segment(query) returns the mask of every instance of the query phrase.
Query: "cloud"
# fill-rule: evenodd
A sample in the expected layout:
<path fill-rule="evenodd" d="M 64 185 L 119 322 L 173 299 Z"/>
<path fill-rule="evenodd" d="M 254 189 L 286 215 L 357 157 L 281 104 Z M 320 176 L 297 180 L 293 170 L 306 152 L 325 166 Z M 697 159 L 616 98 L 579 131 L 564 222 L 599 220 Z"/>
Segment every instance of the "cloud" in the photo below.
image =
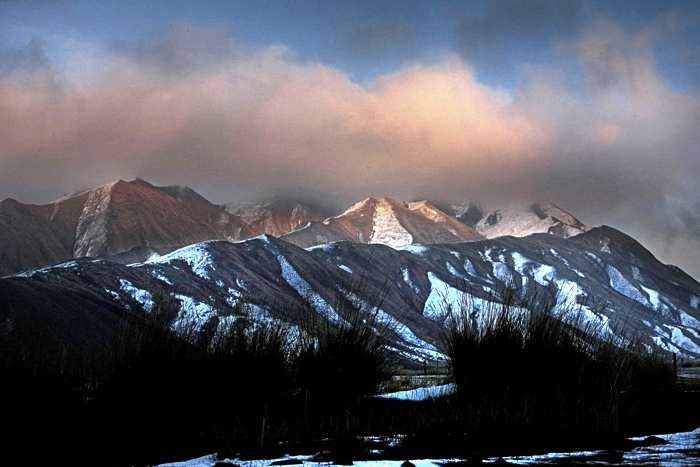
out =
<path fill-rule="evenodd" d="M 536 166 L 548 136 L 535 120 L 505 104 L 497 92 L 477 83 L 469 65 L 450 55 L 436 65 L 413 65 L 383 78 L 372 88 L 359 87 L 341 71 L 313 62 L 302 62 L 283 47 L 275 46 L 253 52 L 228 43 L 208 55 L 197 53 L 201 48 L 208 51 L 215 34 L 180 24 L 154 45 L 120 49 L 111 58 L 102 60 L 101 67 L 58 92 L 38 79 L 0 84 L 0 150 L 5 155 L 0 164 L 5 177 L 71 186 L 125 174 L 168 180 L 189 177 L 256 186 L 302 186 L 360 196 L 381 192 L 406 197 L 425 191 L 441 196 L 454 195 L 455 187 L 461 195 L 499 185 L 517 175 L 504 169 L 515 165 Z M 516 176 L 525 177 L 529 171 L 525 169 Z"/>
<path fill-rule="evenodd" d="M 595 126 L 592 131 L 592 139 L 594 143 L 601 144 L 612 144 L 621 140 L 623 135 L 622 131 L 618 125 L 614 124 L 602 124 Z"/>
<path fill-rule="evenodd" d="M 589 30 L 558 43 L 556 48 L 567 60 L 526 65 L 518 88 L 508 93 L 479 82 L 475 65 L 450 53 L 426 63 L 411 63 L 368 86 L 357 85 L 344 71 L 314 61 L 304 61 L 280 44 L 252 51 L 234 42 L 226 31 L 202 29 L 180 23 L 154 44 L 116 45 L 107 56 L 94 57 L 84 72 L 64 80 L 60 66 L 20 67 L 0 78 L 0 187 L 35 186 L 43 196 L 49 186 L 61 193 L 122 178 L 140 177 L 162 183 L 189 183 L 217 202 L 232 201 L 232 190 L 302 189 L 355 199 L 378 194 L 404 199 L 469 200 L 498 202 L 518 198 L 551 200 L 591 225 L 610 224 L 655 247 L 655 252 L 700 277 L 700 239 L 697 234 L 700 193 L 692 182 L 700 178 L 699 138 L 700 98 L 693 91 L 674 88 L 661 76 L 653 48 L 663 24 L 629 32 L 609 21 L 600 20 Z M 663 245 L 679 245 L 670 251 Z"/>
<path fill-rule="evenodd" d="M 653 50 L 662 25 L 654 24 L 636 32 L 627 32 L 611 21 L 598 20 L 592 28 L 573 41 L 559 46 L 573 54 L 578 72 L 573 81 L 565 68 L 530 67 L 528 84 L 517 92 L 514 105 L 550 127 L 553 135 L 551 151 L 557 156 L 541 175 L 537 189 L 543 197 L 555 200 L 590 223 L 612 225 L 643 240 L 664 260 L 678 262 L 696 277 L 700 277 L 700 239 L 695 228 L 700 207 L 694 200 L 700 199 L 697 187 L 691 195 L 689 186 L 700 177 L 700 160 L 697 156 L 700 140 L 697 128 L 700 117 L 700 99 L 694 91 L 674 88 L 662 78 Z"/>

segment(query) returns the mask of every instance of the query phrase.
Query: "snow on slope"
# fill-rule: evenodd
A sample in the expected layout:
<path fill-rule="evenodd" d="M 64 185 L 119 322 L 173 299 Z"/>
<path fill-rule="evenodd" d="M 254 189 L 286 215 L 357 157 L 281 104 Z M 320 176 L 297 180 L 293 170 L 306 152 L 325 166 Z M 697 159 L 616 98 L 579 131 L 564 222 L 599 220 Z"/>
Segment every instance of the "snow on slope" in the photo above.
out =
<path fill-rule="evenodd" d="M 298 292 L 301 297 L 307 300 L 320 314 L 333 323 L 339 323 L 341 319 L 332 307 L 316 292 L 312 288 L 291 265 L 283 255 L 278 255 L 277 258 L 281 268 L 281 273 L 284 280 Z"/>
<path fill-rule="evenodd" d="M 215 266 L 210 253 L 208 252 L 207 247 L 211 242 L 202 242 L 185 247 L 163 256 L 155 256 L 149 259 L 145 264 L 166 264 L 176 260 L 180 260 L 186 262 L 197 276 L 207 280 L 211 280 L 210 272 L 215 270 Z"/>
<path fill-rule="evenodd" d="M 368 243 L 378 243 L 387 245 L 393 247 L 401 246 L 413 243 L 413 237 L 401 224 L 395 214 L 393 208 L 386 198 L 378 198 L 374 211 L 373 222 L 373 229 Z"/>
<path fill-rule="evenodd" d="M 111 198 L 111 194 L 115 185 L 120 182 L 116 181 L 100 187 L 91 191 L 85 203 L 76 228 L 73 252 L 74 257 L 96 256 L 101 252 L 107 244 L 108 221 L 107 212 Z"/>
<path fill-rule="evenodd" d="M 522 237 L 537 233 L 548 233 L 565 238 L 585 232 L 589 229 L 570 214 L 551 204 L 547 203 L 538 204 L 515 203 L 506 207 L 489 212 L 476 224 L 475 229 L 487 238 L 493 238 L 503 236 L 509 236 Z"/>

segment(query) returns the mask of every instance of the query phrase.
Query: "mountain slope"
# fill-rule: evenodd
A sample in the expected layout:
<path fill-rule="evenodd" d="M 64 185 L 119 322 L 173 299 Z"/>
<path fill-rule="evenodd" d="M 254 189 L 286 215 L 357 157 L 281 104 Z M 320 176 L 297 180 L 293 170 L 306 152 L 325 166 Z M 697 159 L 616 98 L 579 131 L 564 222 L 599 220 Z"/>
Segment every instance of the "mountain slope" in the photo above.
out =
<path fill-rule="evenodd" d="M 395 200 L 384 197 L 372 197 L 356 203 L 340 215 L 326 220 L 324 223 L 335 230 L 356 239 L 359 243 L 378 243 L 394 247 L 415 243 L 449 243 L 474 240 L 481 237 L 466 226 L 460 226 L 447 220 L 447 216 L 432 205 L 416 206 L 416 211 L 412 210 Z M 430 213 L 432 218 L 425 214 Z"/>
<path fill-rule="evenodd" d="M 55 263 L 77 257 L 113 255 L 140 246 L 148 246 L 156 248 L 181 246 L 210 239 L 237 240 L 254 236 L 258 233 L 235 216 L 224 211 L 186 187 L 157 187 L 138 179 L 132 182 L 116 181 L 88 191 L 60 199 L 46 205 L 26 205 L 8 199 L 0 203 L 0 256 L 3 260 L 0 266 L 0 275 Z"/>
<path fill-rule="evenodd" d="M 464 241 L 472 241 L 486 238 L 475 230 L 457 219 L 445 213 L 439 209 L 433 204 L 425 200 L 423 201 L 411 202 L 405 203 L 410 210 L 423 216 L 435 222 L 449 231 L 458 238 Z"/>
<path fill-rule="evenodd" d="M 605 226 L 566 240 L 546 233 L 520 238 L 508 236 L 494 239 L 449 244 L 390 246 L 342 241 L 305 250 L 268 235 L 237 243 L 214 241 L 196 244 L 139 264 L 124 265 L 109 261 L 84 259 L 0 279 L 0 303 L 13 303 L 15 309 L 39 309 L 60 321 L 77 326 L 72 332 L 86 326 L 94 330 L 105 328 L 118 310 L 148 308 L 157 294 L 164 291 L 172 295 L 180 308 L 180 319 L 195 318 L 201 322 L 224 317 L 246 316 L 254 320 L 280 319 L 297 325 L 309 319 L 309 312 L 332 321 L 342 320 L 345 313 L 375 310 L 392 331 L 388 343 L 395 357 L 407 362 L 439 358 L 442 332 L 450 311 L 466 306 L 478 316 L 488 308 L 489 300 L 499 301 L 505 284 L 513 285 L 517 297 L 535 295 L 551 301 L 557 310 L 578 317 L 583 324 L 594 324 L 603 335 L 632 336 L 652 348 L 695 358 L 700 357 L 700 285 L 676 268 L 665 266 L 633 239 Z M 602 251 L 605 243 L 610 252 Z"/>
<path fill-rule="evenodd" d="M 305 227 L 294 231 L 280 237 L 284 240 L 302 248 L 306 248 L 341 241 L 347 241 L 354 242 L 357 240 L 348 233 L 345 233 L 321 222 L 309 222 Z"/>
<path fill-rule="evenodd" d="M 487 238 L 494 238 L 507 235 L 521 237 L 537 233 L 548 233 L 561 238 L 566 238 L 586 232 L 589 228 L 569 213 L 550 203 L 520 203 L 513 203 L 513 204 L 486 212 L 478 204 L 452 205 L 445 208 L 449 213 L 465 224 L 472 227 Z"/>
<path fill-rule="evenodd" d="M 52 206 L 25 205 L 12 199 L 6 199 L 0 203 L 0 275 L 16 271 L 55 263 L 71 257 L 72 251 L 73 228 L 72 223 L 66 224 L 61 218 L 55 219 L 52 215 Z"/>
<path fill-rule="evenodd" d="M 264 203 L 247 202 L 226 204 L 222 206 L 226 211 L 238 217 L 260 233 L 279 237 L 304 227 L 310 222 L 322 221 L 325 217 L 319 212 L 301 203 L 272 201 Z"/>

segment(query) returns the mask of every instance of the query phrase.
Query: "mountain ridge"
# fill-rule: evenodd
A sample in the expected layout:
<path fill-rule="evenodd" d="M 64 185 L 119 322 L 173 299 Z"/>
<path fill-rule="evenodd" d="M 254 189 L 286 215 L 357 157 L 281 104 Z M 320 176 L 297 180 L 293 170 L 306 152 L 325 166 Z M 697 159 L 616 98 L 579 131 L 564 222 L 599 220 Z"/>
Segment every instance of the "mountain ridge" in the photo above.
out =
<path fill-rule="evenodd" d="M 0 303 L 14 303 L 17 309 L 50 309 L 57 322 L 78 323 L 93 330 L 107 329 L 115 310 L 135 311 L 151 306 L 158 293 L 170 293 L 180 309 L 177 319 L 215 320 L 243 318 L 262 321 L 277 319 L 297 326 L 312 314 L 324 319 L 339 320 L 348 305 L 359 311 L 373 309 L 393 328 L 388 344 L 396 358 L 414 365 L 426 359 L 441 358 L 441 335 L 449 317 L 448 309 L 457 310 L 465 304 L 478 313 L 486 311 L 489 301 L 498 301 L 504 286 L 512 286 L 517 297 L 532 294 L 550 297 L 557 311 L 576 314 L 583 323 L 592 323 L 604 333 L 623 338 L 630 331 L 650 348 L 696 358 L 700 356 L 700 284 L 672 267 L 666 266 L 630 237 L 606 226 L 581 234 L 576 240 L 541 233 L 521 238 L 510 236 L 467 242 L 395 247 L 344 241 L 303 249 L 267 234 L 236 243 L 216 240 L 196 244 L 128 266 L 110 261 L 85 258 L 0 279 Z M 602 250 L 601 241 L 607 238 L 611 254 Z"/>
<path fill-rule="evenodd" d="M 588 228 L 571 215 L 553 205 L 532 203 L 519 210 L 498 210 L 486 213 L 477 205 L 437 205 L 428 200 L 403 203 L 388 197 L 372 197 L 359 201 L 337 215 L 329 217 L 323 212 L 292 198 L 262 203 L 231 203 L 218 207 L 187 186 L 157 186 L 138 178 L 130 182 L 117 180 L 93 189 L 68 195 L 44 205 L 28 205 L 9 198 L 0 203 L 0 274 L 7 274 L 81 257 L 101 257 L 126 253 L 138 247 L 153 248 L 157 251 L 169 250 L 202 241 L 217 239 L 236 241 L 262 234 L 276 235 L 305 248 L 334 241 L 353 241 L 363 243 L 380 243 L 395 247 L 411 244 L 426 244 L 471 241 L 502 235 L 524 235 L 543 232 L 566 237 L 584 231 Z"/>

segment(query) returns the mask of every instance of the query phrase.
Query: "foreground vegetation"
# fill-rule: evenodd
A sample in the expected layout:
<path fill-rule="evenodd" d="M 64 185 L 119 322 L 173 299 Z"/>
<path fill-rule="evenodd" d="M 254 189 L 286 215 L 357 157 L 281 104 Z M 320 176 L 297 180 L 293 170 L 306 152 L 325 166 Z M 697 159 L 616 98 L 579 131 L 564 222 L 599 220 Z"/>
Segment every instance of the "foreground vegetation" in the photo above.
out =
<path fill-rule="evenodd" d="M 1 328 L 0 369 L 6 426 L 15 427 L 6 441 L 6 459 L 35 463 L 62 460 L 77 465 L 147 465 L 217 452 L 223 457 L 265 457 L 300 452 L 320 452 L 319 460 L 347 461 L 372 455 L 360 440 L 363 435 L 406 435 L 397 447 L 384 446 L 388 457 L 469 456 L 510 449 L 536 449 L 612 442 L 637 430 L 658 430 L 678 421 L 669 414 L 682 415 L 692 424 L 700 422 L 681 394 L 675 392 L 673 368 L 665 361 L 640 350 L 633 342 L 601 338 L 600 330 L 567 315 L 554 313 L 551 300 L 528 303 L 533 312 L 525 312 L 513 293 L 503 293 L 500 303 L 478 313 L 469 303 L 451 313 L 445 337 L 445 347 L 457 395 L 419 403 L 368 398 L 392 375 L 383 344 L 385 330 L 372 311 L 357 309 L 347 303 L 339 313 L 345 320 L 342 326 L 318 318 L 293 329 L 280 323 L 254 324 L 241 317 L 216 318 L 203 324 L 177 318 L 179 302 L 160 295 L 152 310 L 115 321 L 112 337 L 76 346 L 62 342 L 36 314 L 12 312 Z"/>

